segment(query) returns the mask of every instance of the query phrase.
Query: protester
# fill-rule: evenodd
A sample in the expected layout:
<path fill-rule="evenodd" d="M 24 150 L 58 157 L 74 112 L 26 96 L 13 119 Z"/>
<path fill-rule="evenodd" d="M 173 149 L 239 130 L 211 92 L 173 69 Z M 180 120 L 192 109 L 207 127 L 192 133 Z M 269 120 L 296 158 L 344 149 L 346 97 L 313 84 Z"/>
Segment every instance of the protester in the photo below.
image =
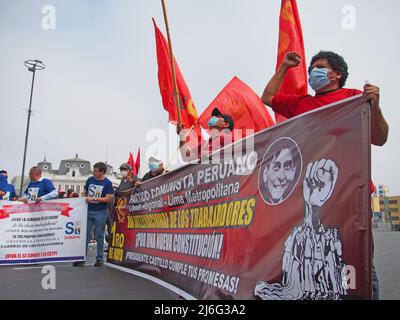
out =
<path fill-rule="evenodd" d="M 58 191 L 58 198 L 64 198 L 66 194 L 67 193 L 63 190 L 61 189 L 59 190 Z"/>
<path fill-rule="evenodd" d="M 13 185 L 8 183 L 8 175 L 7 171 L 1 169 L 0 174 L 0 200 L 8 200 L 15 201 L 18 199 Z"/>
<path fill-rule="evenodd" d="M 67 196 L 67 198 L 78 198 L 79 196 L 78 192 L 77 194 L 73 189 L 68 189 L 66 194 Z"/>
<path fill-rule="evenodd" d="M 234 126 L 234 120 L 230 115 L 221 113 L 218 108 L 214 108 L 212 112 L 212 117 L 208 120 L 208 125 L 210 129 L 210 137 L 208 141 L 204 141 L 198 146 L 197 150 L 192 150 L 189 146 L 187 142 L 186 136 L 187 134 L 182 125 L 177 125 L 177 132 L 180 138 L 180 149 L 183 160 L 187 162 L 195 160 L 201 158 L 208 158 L 212 153 L 221 148 L 231 143 L 233 139 L 232 134 Z"/>
<path fill-rule="evenodd" d="M 49 200 L 58 198 L 58 193 L 52 182 L 48 179 L 42 177 L 42 170 L 37 166 L 35 166 L 30 169 L 29 176 L 31 181 L 30 182 L 22 197 L 22 202 L 27 203 L 30 201 L 34 201 L 38 203 L 43 200 Z"/>
<path fill-rule="evenodd" d="M 286 75 L 289 69 L 299 66 L 300 60 L 300 55 L 295 52 L 291 52 L 287 53 L 277 71 L 267 85 L 262 96 L 262 101 L 273 109 L 277 113 L 282 115 L 287 118 L 294 117 L 301 114 L 358 94 L 363 94 L 364 99 L 370 103 L 371 107 L 371 143 L 378 146 L 384 145 L 387 141 L 389 128 L 380 108 L 380 91 L 378 87 L 374 85 L 366 83 L 364 86 L 364 92 L 356 89 L 350 89 L 344 88 L 349 73 L 347 64 L 341 55 L 329 51 L 321 51 L 311 59 L 309 70 L 309 83 L 311 87 L 315 92 L 315 96 L 307 95 L 290 95 L 279 93 L 279 90 Z M 372 269 L 373 287 L 373 299 L 379 299 L 379 283 L 374 265 Z"/>
<path fill-rule="evenodd" d="M 153 178 L 164 174 L 169 172 L 164 168 L 162 161 L 157 159 L 151 156 L 148 160 L 148 164 L 150 171 L 145 174 L 142 179 L 139 180 L 135 182 L 135 187 L 138 188 L 141 186 L 142 182 L 149 180 Z"/>
<path fill-rule="evenodd" d="M 2 175 L 0 175 L 0 197 L 4 196 L 5 194 L 6 196 L 6 192 L 2 190 L 6 190 L 7 186 L 7 179 Z"/>
<path fill-rule="evenodd" d="M 102 162 L 99 162 L 94 165 L 93 176 L 87 179 L 84 189 L 88 206 L 87 231 L 87 238 L 86 247 L 91 239 L 93 226 L 95 228 L 95 232 L 97 245 L 97 250 L 96 261 L 94 265 L 96 267 L 102 266 L 103 262 L 105 228 L 107 216 L 107 204 L 112 201 L 113 191 L 113 187 L 111 182 L 105 175 L 107 169 L 106 164 Z M 74 262 L 73 266 L 77 266 L 84 265 L 84 261 Z"/>
<path fill-rule="evenodd" d="M 135 187 L 135 183 L 139 180 L 137 176 L 133 174 L 132 170 L 132 166 L 127 163 L 123 163 L 120 167 L 120 173 L 122 177 L 120 184 L 115 190 L 115 194 L 122 195 L 130 192 Z M 111 201 L 108 208 L 108 215 L 106 223 L 107 229 L 105 238 L 107 243 L 109 243 L 110 237 L 110 232 L 112 225 L 112 214 L 114 205 Z M 115 201 L 115 196 L 114 199 Z"/>
<path fill-rule="evenodd" d="M 379 88 L 371 84 L 365 84 L 363 92 L 359 90 L 344 88 L 349 73 L 347 64 L 341 56 L 333 52 L 327 51 L 321 51 L 312 58 L 309 69 L 309 83 L 311 87 L 315 92 L 315 96 L 307 95 L 291 95 L 279 93 L 280 87 L 289 69 L 299 66 L 300 60 L 300 56 L 295 52 L 289 52 L 283 60 L 277 71 L 267 85 L 262 96 L 262 101 L 273 109 L 277 113 L 282 115 L 287 118 L 293 117 L 343 99 L 363 93 L 364 99 L 370 103 L 371 107 L 371 140 L 372 144 L 380 146 L 384 145 L 387 140 L 389 127 L 382 113 L 379 102 L 380 98 Z"/>
<path fill-rule="evenodd" d="M 122 178 L 120 184 L 117 188 L 116 191 L 118 192 L 122 192 L 127 191 L 135 187 L 135 183 L 139 180 L 135 174 L 134 176 L 132 172 L 132 168 L 128 163 L 124 163 L 119 167 Z"/>

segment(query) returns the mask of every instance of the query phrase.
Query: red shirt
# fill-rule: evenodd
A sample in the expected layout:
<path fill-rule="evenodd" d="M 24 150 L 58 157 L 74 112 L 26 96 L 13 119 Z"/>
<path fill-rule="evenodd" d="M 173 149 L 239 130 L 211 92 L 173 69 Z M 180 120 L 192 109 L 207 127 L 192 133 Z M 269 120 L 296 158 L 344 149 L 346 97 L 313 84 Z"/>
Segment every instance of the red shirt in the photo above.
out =
<path fill-rule="evenodd" d="M 233 135 L 232 137 L 232 132 L 227 130 L 222 130 L 220 133 L 213 137 L 211 137 L 207 140 L 202 140 L 202 141 L 197 147 L 198 155 L 200 158 L 209 156 L 214 152 L 233 142 L 234 142 Z"/>
<path fill-rule="evenodd" d="M 229 144 L 233 142 L 232 135 L 232 133 L 230 131 L 226 132 L 226 130 L 222 130 L 219 135 L 213 138 L 210 138 L 208 144 L 208 153 L 211 154 L 211 153 L 224 147 L 224 146 Z"/>
<path fill-rule="evenodd" d="M 355 89 L 349 89 L 344 88 L 330 92 L 314 96 L 308 95 L 295 95 L 281 94 L 279 93 L 274 96 L 272 102 L 273 107 L 272 108 L 275 112 L 280 114 L 288 118 L 294 117 L 301 114 L 324 106 L 334 102 L 360 94 L 362 94 L 362 91 Z M 375 187 L 371 180 L 371 193 L 375 192 L 374 191 Z"/>
<path fill-rule="evenodd" d="M 322 107 L 331 103 L 339 101 L 343 99 L 351 97 L 362 93 L 362 91 L 355 89 L 351 89 L 341 88 L 341 89 L 326 93 L 314 96 L 308 95 L 291 95 L 278 93 L 274 95 L 272 102 L 272 108 L 275 112 L 280 114 L 287 118 L 291 118 L 309 111 Z"/>

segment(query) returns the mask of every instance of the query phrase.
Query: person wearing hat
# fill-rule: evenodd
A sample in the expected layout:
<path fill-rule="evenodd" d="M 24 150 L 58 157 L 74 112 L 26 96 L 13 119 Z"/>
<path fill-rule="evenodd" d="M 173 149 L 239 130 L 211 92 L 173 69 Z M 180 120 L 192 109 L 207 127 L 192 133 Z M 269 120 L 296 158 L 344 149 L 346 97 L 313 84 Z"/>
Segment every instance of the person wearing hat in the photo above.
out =
<path fill-rule="evenodd" d="M 135 187 L 138 188 L 140 187 L 142 182 L 149 180 L 155 177 L 156 177 L 169 172 L 164 168 L 162 161 L 157 159 L 151 156 L 148 160 L 148 165 L 150 170 L 144 175 L 142 179 L 139 180 L 135 183 Z"/>
<path fill-rule="evenodd" d="M 66 191 L 62 190 L 64 189 L 59 189 L 58 192 L 58 198 L 64 198 L 65 194 L 66 196 Z"/>
<path fill-rule="evenodd" d="M 67 198 L 77 198 L 79 197 L 79 193 L 78 195 L 74 190 L 75 189 L 68 189 L 66 193 Z"/>
<path fill-rule="evenodd" d="M 198 148 L 197 153 L 188 146 L 186 138 L 186 133 L 184 129 L 183 124 L 177 126 L 177 132 L 180 137 L 180 147 L 182 158 L 186 161 L 192 161 L 201 158 L 208 157 L 214 152 L 228 144 L 232 143 L 232 132 L 234 128 L 234 120 L 230 115 L 226 114 L 222 114 L 218 108 L 214 108 L 212 112 L 212 116 L 208 122 L 210 137 L 207 141 L 203 141 Z"/>
<path fill-rule="evenodd" d="M 135 184 L 138 179 L 136 175 L 133 175 L 132 171 L 132 167 L 127 163 L 122 163 L 119 169 L 122 177 L 120 184 L 117 188 L 116 191 L 121 192 L 127 191 L 135 187 Z"/>

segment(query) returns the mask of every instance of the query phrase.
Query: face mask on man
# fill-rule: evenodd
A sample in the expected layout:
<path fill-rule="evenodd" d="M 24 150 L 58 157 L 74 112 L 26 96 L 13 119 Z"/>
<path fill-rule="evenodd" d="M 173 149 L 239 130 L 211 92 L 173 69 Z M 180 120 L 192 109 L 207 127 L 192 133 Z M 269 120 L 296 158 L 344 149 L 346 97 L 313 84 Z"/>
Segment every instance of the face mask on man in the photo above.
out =
<path fill-rule="evenodd" d="M 219 118 L 215 116 L 213 116 L 213 118 L 212 116 L 208 122 L 208 126 L 211 127 L 216 127 L 219 120 Z"/>
<path fill-rule="evenodd" d="M 128 175 L 128 171 L 126 170 L 121 170 L 121 174 L 123 178 L 126 178 Z"/>
<path fill-rule="evenodd" d="M 159 169 L 160 167 L 159 163 L 155 162 L 150 162 L 149 164 L 149 168 L 151 171 L 155 171 Z"/>
<path fill-rule="evenodd" d="M 331 80 L 328 77 L 328 73 L 333 70 L 331 70 L 327 68 L 320 68 L 314 67 L 311 71 L 309 75 L 309 83 L 311 87 L 314 91 L 317 91 L 330 84 Z"/>

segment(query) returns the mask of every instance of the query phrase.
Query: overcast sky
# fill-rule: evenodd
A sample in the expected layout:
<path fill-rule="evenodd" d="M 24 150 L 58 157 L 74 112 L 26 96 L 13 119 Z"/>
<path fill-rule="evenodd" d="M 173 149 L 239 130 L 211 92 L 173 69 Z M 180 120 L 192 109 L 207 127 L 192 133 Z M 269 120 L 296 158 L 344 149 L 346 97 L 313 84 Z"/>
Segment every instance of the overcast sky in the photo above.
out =
<path fill-rule="evenodd" d="M 135 151 L 141 145 L 144 155 L 152 141 L 146 141 L 146 133 L 153 128 L 168 131 L 167 114 L 162 108 L 158 85 L 154 33 L 151 17 L 155 17 L 160 28 L 164 31 L 161 2 L 157 0 L 0 0 L 0 116 L 1 122 L 0 167 L 8 170 L 10 177 L 21 174 L 24 140 L 32 74 L 25 68 L 23 62 L 28 59 L 41 59 L 48 68 L 37 73 L 33 103 L 34 114 L 31 123 L 27 161 L 27 169 L 43 159 L 47 143 L 47 159 L 58 169 L 60 160 L 73 157 L 75 153 L 93 163 L 106 160 L 115 167 L 127 160 L 129 151 Z M 277 46 L 280 0 L 167 0 L 174 52 L 199 112 L 206 108 L 216 95 L 233 76 L 238 76 L 260 95 L 275 69 Z M 385 146 L 372 148 L 372 176 L 375 183 L 388 185 L 392 195 L 400 194 L 400 174 L 392 170 L 398 167 L 400 126 L 399 105 L 396 95 L 400 71 L 399 56 L 400 2 L 396 0 L 375 1 L 371 0 L 297 0 L 303 28 L 307 61 L 321 49 L 336 51 L 344 56 L 348 63 L 350 74 L 346 87 L 362 88 L 365 79 L 381 88 L 381 106 L 390 127 L 389 140 Z M 42 22 L 48 16 L 41 11 L 46 4 L 55 8 L 55 29 L 43 29 Z M 355 28 L 348 28 L 346 5 L 355 9 Z M 176 148 L 177 139 L 174 134 L 168 145 L 172 149 Z"/>

